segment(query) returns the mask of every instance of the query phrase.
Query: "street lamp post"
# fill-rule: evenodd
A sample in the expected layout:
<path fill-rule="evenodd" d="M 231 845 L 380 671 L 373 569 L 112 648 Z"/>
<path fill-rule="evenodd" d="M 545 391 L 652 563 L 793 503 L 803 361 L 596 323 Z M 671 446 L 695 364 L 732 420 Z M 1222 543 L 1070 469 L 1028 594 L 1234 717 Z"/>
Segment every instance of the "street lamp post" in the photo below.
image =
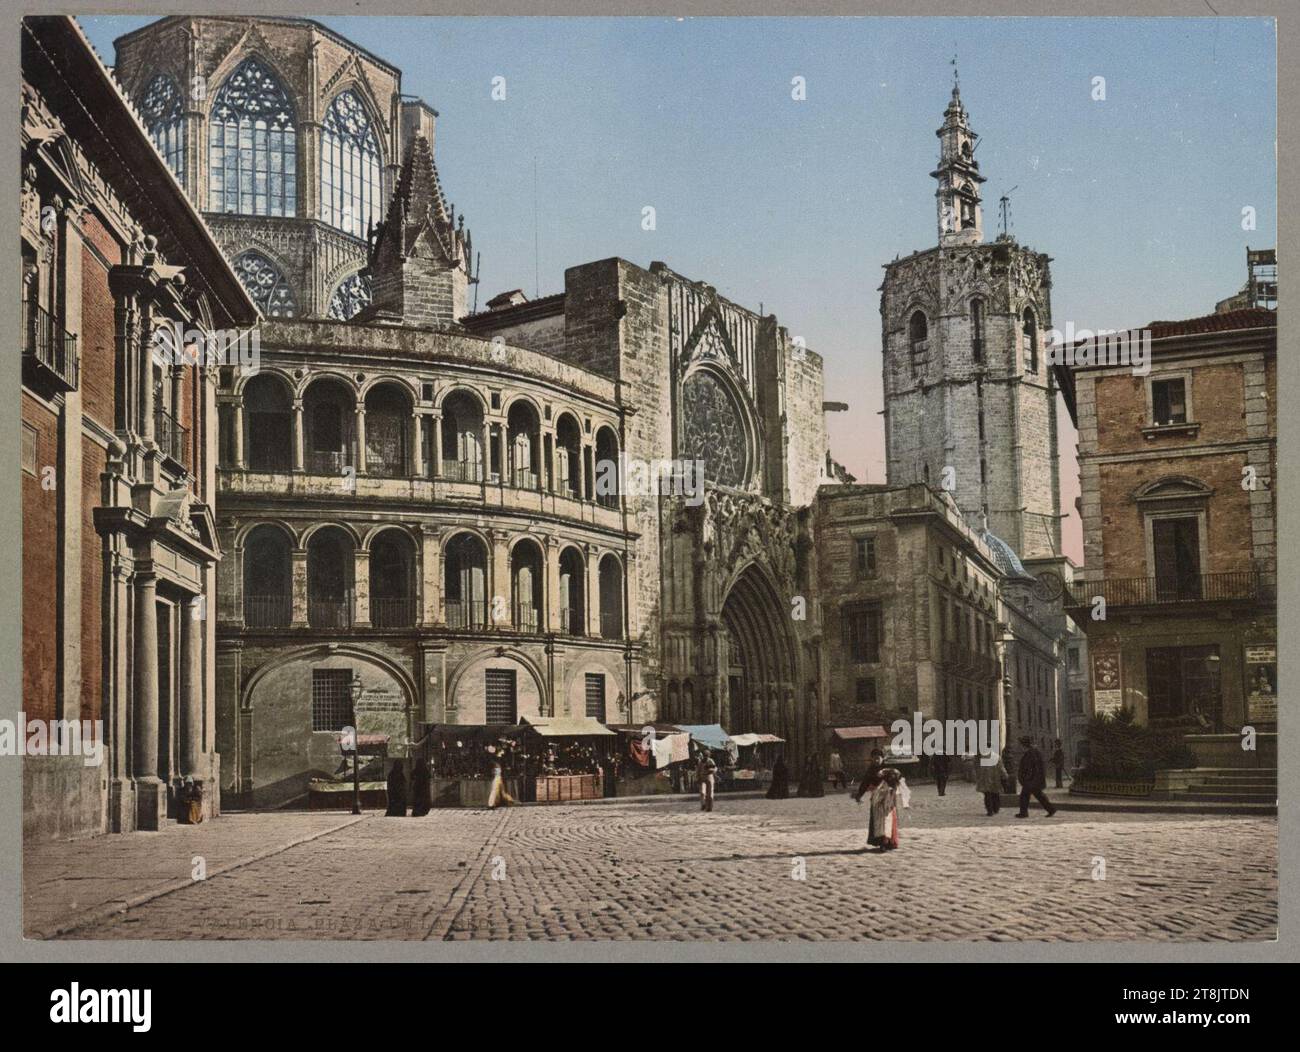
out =
<path fill-rule="evenodd" d="M 350 687 L 351 698 L 353 706 L 353 725 L 352 749 L 353 767 L 353 800 L 352 815 L 358 815 L 362 814 L 359 782 L 360 756 L 358 731 L 355 726 L 356 720 L 356 706 L 360 698 L 362 690 L 362 682 L 359 676 L 355 676 L 351 682 Z"/>

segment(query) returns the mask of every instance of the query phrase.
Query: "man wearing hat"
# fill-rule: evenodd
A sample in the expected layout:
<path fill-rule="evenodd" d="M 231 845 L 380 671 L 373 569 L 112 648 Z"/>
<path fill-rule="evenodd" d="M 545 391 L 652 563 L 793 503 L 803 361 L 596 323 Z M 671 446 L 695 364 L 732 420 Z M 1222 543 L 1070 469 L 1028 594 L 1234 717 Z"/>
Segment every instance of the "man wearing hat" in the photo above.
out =
<path fill-rule="evenodd" d="M 1018 776 L 1021 785 L 1018 818 L 1027 818 L 1029 802 L 1031 794 L 1041 804 L 1047 817 L 1051 817 L 1057 810 L 1050 802 L 1043 791 L 1046 783 L 1046 769 L 1042 755 L 1034 745 L 1031 736 L 1022 736 L 1019 740 L 1024 749 L 1019 763 Z"/>

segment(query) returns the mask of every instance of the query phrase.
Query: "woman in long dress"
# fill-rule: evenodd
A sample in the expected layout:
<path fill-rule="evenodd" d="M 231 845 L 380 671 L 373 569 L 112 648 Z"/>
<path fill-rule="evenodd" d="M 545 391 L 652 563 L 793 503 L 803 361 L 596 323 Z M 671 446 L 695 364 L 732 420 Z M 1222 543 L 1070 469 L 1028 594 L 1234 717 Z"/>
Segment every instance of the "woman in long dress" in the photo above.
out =
<path fill-rule="evenodd" d="M 870 795 L 871 814 L 869 844 L 882 852 L 895 849 L 899 846 L 897 806 L 901 780 L 901 772 L 893 768 L 883 768 L 880 773 L 880 782 Z"/>

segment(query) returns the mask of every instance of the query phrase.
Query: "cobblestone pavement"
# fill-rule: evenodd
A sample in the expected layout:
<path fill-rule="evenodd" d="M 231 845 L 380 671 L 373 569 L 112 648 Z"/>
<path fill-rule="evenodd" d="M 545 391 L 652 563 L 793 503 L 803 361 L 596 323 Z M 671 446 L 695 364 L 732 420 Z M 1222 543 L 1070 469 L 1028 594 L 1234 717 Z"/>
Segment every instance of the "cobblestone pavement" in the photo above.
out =
<path fill-rule="evenodd" d="M 864 853 L 866 810 L 839 794 L 816 800 L 721 799 L 711 815 L 689 802 L 436 811 L 421 820 L 294 813 L 230 815 L 196 828 L 29 847 L 25 857 L 25 925 L 29 936 L 111 939 L 239 938 L 801 940 L 1265 940 L 1277 936 L 1277 824 L 1272 818 L 1073 814 L 984 817 L 977 793 L 958 785 L 940 799 L 929 786 L 915 789 L 896 853 Z M 206 859 L 208 879 L 191 880 L 194 856 Z"/>

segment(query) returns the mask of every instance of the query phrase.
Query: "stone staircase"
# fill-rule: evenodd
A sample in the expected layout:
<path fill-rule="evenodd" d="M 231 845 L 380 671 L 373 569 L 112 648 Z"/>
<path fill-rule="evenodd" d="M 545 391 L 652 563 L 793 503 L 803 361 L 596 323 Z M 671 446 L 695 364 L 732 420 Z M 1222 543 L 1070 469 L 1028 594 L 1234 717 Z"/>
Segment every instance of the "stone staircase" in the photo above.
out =
<path fill-rule="evenodd" d="M 1170 794 L 1174 798 L 1211 802 L 1276 804 L 1278 796 L 1277 768 L 1228 769 L 1224 768 L 1199 768 L 1190 772 L 1189 783 L 1184 791 Z"/>

